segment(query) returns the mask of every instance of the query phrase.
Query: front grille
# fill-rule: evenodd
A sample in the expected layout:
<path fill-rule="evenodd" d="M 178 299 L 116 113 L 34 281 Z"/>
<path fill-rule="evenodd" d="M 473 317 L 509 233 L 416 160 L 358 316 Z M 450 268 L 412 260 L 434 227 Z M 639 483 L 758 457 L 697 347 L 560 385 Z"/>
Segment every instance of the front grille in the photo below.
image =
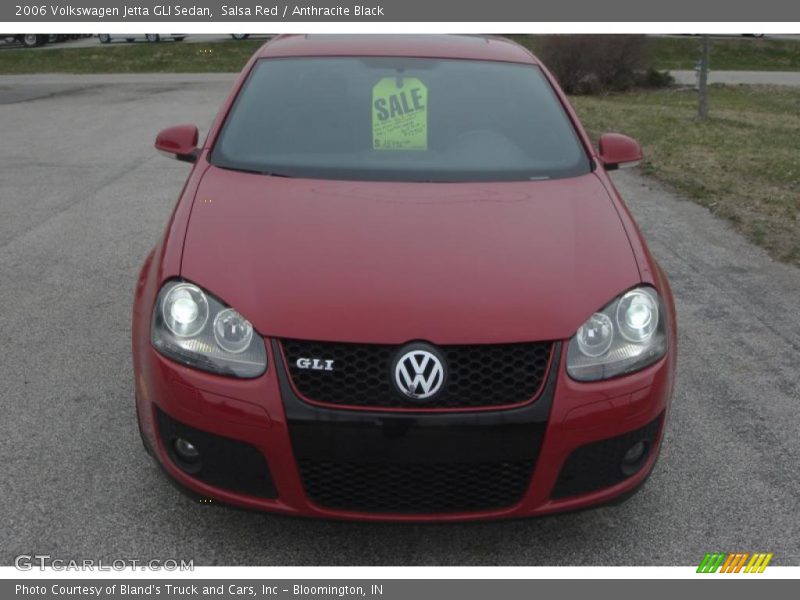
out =
<path fill-rule="evenodd" d="M 636 430 L 614 437 L 595 442 L 579 447 L 571 453 L 564 465 L 551 495 L 556 499 L 588 493 L 617 484 L 635 473 L 624 473 L 621 467 L 623 457 L 629 448 L 638 441 L 646 441 L 649 446 L 649 452 L 653 452 L 662 421 L 663 412 L 655 420 Z"/>
<path fill-rule="evenodd" d="M 351 511 L 409 514 L 479 511 L 507 508 L 520 501 L 530 481 L 533 463 L 528 461 L 485 463 L 421 463 L 403 464 L 340 462 L 301 460 L 299 466 L 305 491 L 311 500 L 321 507 Z"/>
<path fill-rule="evenodd" d="M 532 343 L 438 346 L 447 366 L 447 380 L 442 391 L 421 405 L 400 393 L 394 385 L 391 371 L 394 359 L 405 346 L 283 340 L 282 345 L 291 378 L 300 394 L 311 401 L 332 405 L 382 408 L 471 408 L 521 404 L 536 396 L 545 378 L 552 347 L 550 342 Z M 319 359 L 323 361 L 333 361 L 333 371 L 298 368 L 296 363 L 299 358 Z"/>

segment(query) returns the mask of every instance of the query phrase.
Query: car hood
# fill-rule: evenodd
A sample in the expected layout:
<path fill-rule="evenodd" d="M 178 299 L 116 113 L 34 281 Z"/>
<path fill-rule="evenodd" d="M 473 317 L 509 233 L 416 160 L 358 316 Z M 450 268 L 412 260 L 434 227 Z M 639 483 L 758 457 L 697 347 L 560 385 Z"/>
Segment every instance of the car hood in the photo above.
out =
<path fill-rule="evenodd" d="M 565 339 L 571 337 L 588 316 L 641 279 L 630 245 L 611 198 L 595 174 L 553 181 L 486 183 L 400 183 L 329 181 L 281 178 L 223 170 L 212 166 L 206 172 L 195 197 L 184 246 L 181 275 L 198 284 L 243 314 L 262 335 L 317 340 L 388 343 L 424 340 L 439 344 L 488 343 Z"/>

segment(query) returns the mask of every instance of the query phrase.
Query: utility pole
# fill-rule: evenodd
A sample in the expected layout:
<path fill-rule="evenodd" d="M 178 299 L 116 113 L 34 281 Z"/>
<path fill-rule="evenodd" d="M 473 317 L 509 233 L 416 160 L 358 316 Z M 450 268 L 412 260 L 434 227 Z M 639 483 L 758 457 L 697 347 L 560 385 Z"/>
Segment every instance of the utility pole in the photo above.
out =
<path fill-rule="evenodd" d="M 707 120 L 709 111 L 708 102 L 708 90 L 707 86 L 710 49 L 710 41 L 708 35 L 702 35 L 702 56 L 699 67 L 698 82 L 698 120 Z"/>

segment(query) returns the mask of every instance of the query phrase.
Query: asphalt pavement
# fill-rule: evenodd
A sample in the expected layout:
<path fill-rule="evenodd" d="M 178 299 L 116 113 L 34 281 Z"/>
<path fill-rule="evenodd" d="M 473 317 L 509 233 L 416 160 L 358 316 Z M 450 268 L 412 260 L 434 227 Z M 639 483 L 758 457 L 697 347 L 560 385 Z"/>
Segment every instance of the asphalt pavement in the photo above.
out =
<path fill-rule="evenodd" d="M 774 552 L 773 564 L 800 564 L 800 377 L 800 270 L 775 262 L 702 208 L 680 198 L 631 170 L 614 177 L 673 284 L 679 315 L 679 358 L 677 386 L 660 461 L 642 492 L 621 506 L 524 521 L 448 525 L 370 524 L 303 520 L 195 504 L 175 490 L 143 452 L 135 425 L 130 344 L 130 312 L 135 279 L 140 263 L 161 234 L 189 167 L 159 155 L 151 148 L 156 133 L 165 126 L 192 121 L 206 129 L 228 89 L 229 81 L 212 77 L 61 78 L 0 78 L 0 336 L 4 355 L 0 365 L 2 432 L 0 436 L 0 564 L 11 564 L 17 554 L 46 554 L 62 558 L 181 558 L 199 565 L 696 565 L 707 550 Z"/>

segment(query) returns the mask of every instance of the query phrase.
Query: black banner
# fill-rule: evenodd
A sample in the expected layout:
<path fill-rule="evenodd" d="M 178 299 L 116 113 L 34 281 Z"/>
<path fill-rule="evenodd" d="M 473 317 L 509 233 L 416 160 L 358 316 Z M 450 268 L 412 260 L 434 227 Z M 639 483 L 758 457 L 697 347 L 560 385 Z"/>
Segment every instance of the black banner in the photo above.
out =
<path fill-rule="evenodd" d="M 113 599 L 132 599 L 185 600 L 189 598 L 223 600 L 265 599 L 290 600 L 333 600 L 353 598 L 373 600 L 441 600 L 451 598 L 462 600 L 483 600 L 493 598 L 508 600 L 527 600 L 544 596 L 599 598 L 614 597 L 670 598 L 696 591 L 696 581 L 679 579 L 657 581 L 640 579 L 618 580 L 355 580 L 340 579 L 326 580 L 205 580 L 189 579 L 167 580 L 106 580 L 49 579 L 19 581 L 7 580 L 0 582 L 0 598 L 50 598 L 68 600 L 92 598 Z M 755 594 L 788 594 L 790 586 L 797 587 L 793 580 L 763 579 L 756 583 L 757 576 L 746 580 L 741 577 L 722 579 L 717 576 L 713 594 L 731 598 L 751 596 Z"/>
<path fill-rule="evenodd" d="M 111 0 L 50 0 L 44 1 L 14 0 L 0 4 L 0 21 L 15 22 L 250 22 L 256 23 L 281 22 L 521 22 L 630 22 L 791 22 L 800 20 L 799 4 L 782 0 L 762 0 L 756 4 L 742 0 L 729 0 L 723 3 L 710 0 L 674 0 L 670 2 L 642 2 L 638 0 L 606 0 L 602 2 L 587 0 L 562 0 L 558 2 L 522 2 L 518 0 L 494 0 L 487 2 L 476 0 L 362 0 L 358 2 L 343 0 L 324 0 L 275 3 L 265 0 L 196 0 L 185 2 L 138 0 L 116 3 Z"/>

